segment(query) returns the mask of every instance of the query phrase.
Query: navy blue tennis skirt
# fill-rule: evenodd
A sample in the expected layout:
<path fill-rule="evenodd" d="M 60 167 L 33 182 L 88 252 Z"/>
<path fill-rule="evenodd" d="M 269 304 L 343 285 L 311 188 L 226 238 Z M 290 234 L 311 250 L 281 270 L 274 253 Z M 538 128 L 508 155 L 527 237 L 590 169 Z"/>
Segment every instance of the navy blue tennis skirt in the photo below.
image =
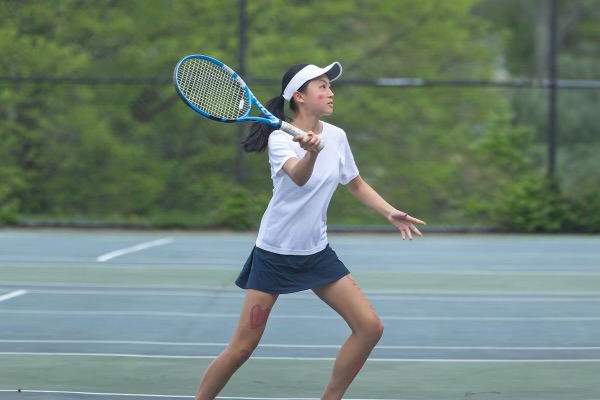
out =
<path fill-rule="evenodd" d="M 281 294 L 297 292 L 317 287 L 336 281 L 350 273 L 346 267 L 339 259 L 328 244 L 325 249 L 313 255 L 281 255 L 254 247 L 235 283 L 242 289 L 253 289 L 274 294 Z"/>

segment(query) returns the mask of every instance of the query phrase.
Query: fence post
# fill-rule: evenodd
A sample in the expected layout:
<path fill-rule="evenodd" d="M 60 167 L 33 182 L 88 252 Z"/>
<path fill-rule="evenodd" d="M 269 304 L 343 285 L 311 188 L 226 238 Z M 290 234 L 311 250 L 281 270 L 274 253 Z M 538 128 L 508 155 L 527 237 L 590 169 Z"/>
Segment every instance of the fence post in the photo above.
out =
<path fill-rule="evenodd" d="M 556 165 L 557 124 L 557 64 L 557 12 L 557 0 L 550 0 L 549 26 L 550 36 L 549 51 L 549 93 L 548 116 L 548 174 L 552 179 L 555 175 Z"/>
<path fill-rule="evenodd" d="M 248 22 L 247 17 L 247 7 L 246 0 L 239 0 L 239 29 L 238 58 L 238 74 L 245 80 L 246 67 L 247 29 Z M 237 123 L 237 138 L 236 147 L 237 151 L 236 168 L 236 175 L 237 183 L 241 185 L 246 185 L 245 154 L 241 145 L 240 144 L 241 139 L 245 136 L 247 126 L 243 123 Z"/>

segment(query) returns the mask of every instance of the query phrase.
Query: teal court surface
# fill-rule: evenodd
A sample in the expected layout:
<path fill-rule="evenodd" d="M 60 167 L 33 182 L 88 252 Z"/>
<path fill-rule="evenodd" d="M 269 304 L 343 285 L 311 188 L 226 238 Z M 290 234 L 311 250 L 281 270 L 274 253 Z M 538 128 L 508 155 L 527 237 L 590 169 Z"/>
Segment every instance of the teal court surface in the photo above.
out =
<path fill-rule="evenodd" d="M 423 238 L 403 242 L 398 234 L 330 234 L 331 244 L 371 301 L 385 325 L 384 336 L 347 393 L 345 399 L 459 400 L 600 400 L 600 236 L 474 235 L 426 234 Z M 192 399 L 200 377 L 207 365 L 227 344 L 237 320 L 244 292 L 232 284 L 254 243 L 254 233 L 142 231 L 0 229 L 0 400 L 109 400 Z M 220 395 L 219 399 L 318 399 L 326 383 L 339 347 L 350 332 L 343 320 L 309 291 L 280 297 L 273 310 L 260 346 Z"/>

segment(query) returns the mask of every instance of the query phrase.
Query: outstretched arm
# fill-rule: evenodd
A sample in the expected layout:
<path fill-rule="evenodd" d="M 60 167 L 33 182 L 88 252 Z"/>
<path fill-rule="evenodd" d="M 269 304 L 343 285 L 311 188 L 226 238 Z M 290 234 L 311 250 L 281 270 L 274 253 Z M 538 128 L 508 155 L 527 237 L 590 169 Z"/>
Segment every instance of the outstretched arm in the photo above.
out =
<path fill-rule="evenodd" d="M 401 232 L 403 240 L 407 237 L 412 241 L 412 233 L 422 237 L 421 232 L 416 228 L 414 224 L 418 224 L 425 225 L 425 222 L 410 216 L 407 213 L 397 210 L 386 201 L 369 185 L 358 175 L 348 185 L 349 191 L 359 200 L 364 204 L 385 218 Z"/>

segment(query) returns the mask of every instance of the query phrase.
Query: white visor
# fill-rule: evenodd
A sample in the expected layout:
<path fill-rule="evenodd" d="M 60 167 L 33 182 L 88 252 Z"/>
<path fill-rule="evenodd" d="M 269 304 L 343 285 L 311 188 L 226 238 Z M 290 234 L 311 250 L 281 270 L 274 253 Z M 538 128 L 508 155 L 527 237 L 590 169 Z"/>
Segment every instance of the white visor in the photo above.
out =
<path fill-rule="evenodd" d="M 327 75 L 327 76 L 331 82 L 340 77 L 342 73 L 342 67 L 339 62 L 335 62 L 323 68 L 313 65 L 308 65 L 299 71 L 290 81 L 283 92 L 283 96 L 285 100 L 289 101 L 297 90 L 308 81 L 323 75 Z"/>

